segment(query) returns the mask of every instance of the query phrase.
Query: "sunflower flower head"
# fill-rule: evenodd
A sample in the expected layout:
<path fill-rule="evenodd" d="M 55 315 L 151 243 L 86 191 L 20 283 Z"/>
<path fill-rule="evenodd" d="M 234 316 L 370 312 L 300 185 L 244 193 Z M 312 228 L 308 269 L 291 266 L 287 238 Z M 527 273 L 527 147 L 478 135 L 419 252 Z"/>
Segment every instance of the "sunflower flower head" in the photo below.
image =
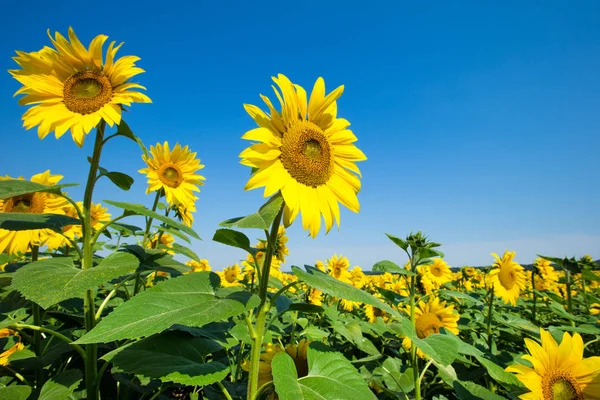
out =
<path fill-rule="evenodd" d="M 245 133 L 242 138 L 256 142 L 240 154 L 242 164 L 256 169 L 245 186 L 246 191 L 264 187 L 264 196 L 269 197 L 281 191 L 284 201 L 284 224 L 287 228 L 301 212 L 303 228 L 314 238 L 319 232 L 323 217 L 327 233 L 332 228 L 334 221 L 339 225 L 340 215 L 339 202 L 356 213 L 360 208 L 357 194 L 361 188 L 360 175 L 356 162 L 366 160 L 365 156 L 353 143 L 358 139 L 348 128 L 350 124 L 346 119 L 337 118 L 337 101 L 345 88 L 341 86 L 325 96 L 325 84 L 322 78 L 317 79 L 310 97 L 302 87 L 292 83 L 285 75 L 280 74 L 272 79 L 279 89 L 273 87 L 282 109 L 277 111 L 267 96 L 261 96 L 269 110 L 268 114 L 253 105 L 245 105 L 246 110 L 259 127 Z"/>
<path fill-rule="evenodd" d="M 521 357 L 532 365 L 532 368 L 522 364 L 516 364 L 509 366 L 506 370 L 517 374 L 517 378 L 531 391 L 519 397 L 524 400 L 540 399 L 545 400 L 574 400 L 595 399 L 600 396 L 600 357 L 583 358 L 584 344 L 581 336 L 576 332 L 572 336 L 565 331 L 559 346 L 548 331 L 540 328 L 541 345 L 535 341 L 526 338 L 525 343 L 530 354 Z"/>
<path fill-rule="evenodd" d="M 350 279 L 352 274 L 348 271 L 350 264 L 347 257 L 335 255 L 327 261 L 327 266 L 329 274 L 336 279 L 347 283 L 351 283 Z"/>
<path fill-rule="evenodd" d="M 489 275 L 491 285 L 493 285 L 495 295 L 503 299 L 504 303 L 515 306 L 521 291 L 525 289 L 526 285 L 526 276 L 524 272 L 524 268 L 513 260 L 516 252 L 506 251 L 501 258 L 496 253 L 491 253 L 495 258 L 495 262 Z"/>
<path fill-rule="evenodd" d="M 200 262 L 194 260 L 190 260 L 186 262 L 186 265 L 190 266 L 192 268 L 191 272 L 198 272 L 211 271 L 211 267 L 207 259 L 201 259 Z"/>
<path fill-rule="evenodd" d="M 25 95 L 19 99 L 19 105 L 32 105 L 22 117 L 26 130 L 38 126 L 38 135 L 41 140 L 53 131 L 58 139 L 69 129 L 73 139 L 79 147 L 83 146 L 85 137 L 100 121 L 104 121 L 110 126 L 120 123 L 123 108 L 134 103 L 151 103 L 150 98 L 136 89 L 146 90 L 143 86 L 128 80 L 145 71 L 135 65 L 139 58 L 134 56 L 126 56 L 116 59 L 116 54 L 123 43 L 116 46 L 114 41 L 110 43 L 104 57 L 103 46 L 109 36 L 99 35 L 95 37 L 87 48 L 80 42 L 72 28 L 68 29 L 68 39 L 56 31 L 54 37 L 47 31 L 54 48 L 46 47 L 37 52 L 28 52 L 17 51 L 17 56 L 13 58 L 20 68 L 8 71 L 22 86 L 14 95 Z"/>

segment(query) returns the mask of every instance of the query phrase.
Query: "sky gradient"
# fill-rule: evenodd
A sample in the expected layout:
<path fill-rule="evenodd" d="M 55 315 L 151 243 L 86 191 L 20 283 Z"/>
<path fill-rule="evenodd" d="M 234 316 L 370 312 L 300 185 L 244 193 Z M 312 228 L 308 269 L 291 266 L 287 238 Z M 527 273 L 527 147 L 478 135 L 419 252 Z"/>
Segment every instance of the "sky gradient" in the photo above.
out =
<path fill-rule="evenodd" d="M 195 227 L 203 239 L 190 246 L 219 270 L 244 258 L 244 253 L 211 241 L 219 221 L 253 212 L 263 203 L 262 190 L 243 192 L 250 168 L 240 165 L 238 155 L 249 143 L 240 137 L 256 125 L 243 109 L 243 103 L 261 104 L 259 93 L 273 97 L 270 77 L 281 72 L 310 91 L 317 77 L 324 77 L 328 92 L 343 83 L 345 92 L 338 102 L 338 116 L 348 119 L 368 160 L 359 164 L 363 174 L 359 215 L 342 209 L 341 228 L 311 240 L 297 221 L 289 230 L 290 256 L 284 268 L 321 261 L 336 253 L 348 256 L 351 263 L 369 270 L 376 261 L 388 259 L 404 263 L 405 257 L 383 234 L 387 232 L 402 237 L 419 229 L 441 244 L 450 266 L 490 264 L 490 252 L 517 251 L 516 262 L 531 263 L 536 254 L 600 257 L 600 211 L 598 207 L 600 155 L 600 3 L 595 1 L 559 2 L 433 2 L 426 8 L 394 2 L 200 2 L 187 6 L 162 3 L 153 7 L 142 1 L 121 2 L 118 9 L 105 5 L 73 7 L 66 2 L 10 2 L 4 6 L 0 22 L 4 34 L 0 46 L 0 66 L 3 71 L 17 67 L 11 59 L 15 50 L 36 51 L 50 43 L 45 30 L 66 32 L 70 25 L 85 45 L 100 32 L 124 44 L 118 54 L 141 56 L 138 66 L 148 71 L 133 79 L 146 87 L 154 104 L 134 104 L 124 119 L 148 147 L 165 140 L 189 145 L 201 157 L 206 184 L 201 190 Z M 68 134 L 57 140 L 51 135 L 41 142 L 35 131 L 22 128 L 21 115 L 25 110 L 12 95 L 20 86 L 7 72 L 0 77 L 0 136 L 2 140 L 1 175 L 30 177 L 48 169 L 64 176 L 63 182 L 85 182 L 93 141 L 89 134 L 83 149 L 78 148 Z M 136 170 L 145 167 L 137 144 L 124 139 L 108 142 L 101 163 L 105 168 L 125 172 L 136 178 L 131 191 L 123 192 L 105 180 L 98 185 L 93 201 L 108 199 L 150 204 L 154 197 L 145 195 L 146 181 Z M 79 200 L 83 195 L 83 186 L 69 192 Z M 253 241 L 261 232 L 247 231 Z"/>

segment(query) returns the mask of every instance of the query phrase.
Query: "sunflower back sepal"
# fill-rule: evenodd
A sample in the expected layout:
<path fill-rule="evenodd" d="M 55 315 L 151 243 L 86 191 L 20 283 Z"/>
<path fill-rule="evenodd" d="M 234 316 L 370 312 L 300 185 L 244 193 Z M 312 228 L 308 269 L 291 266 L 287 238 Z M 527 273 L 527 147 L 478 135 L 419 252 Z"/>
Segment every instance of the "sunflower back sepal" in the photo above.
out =
<path fill-rule="evenodd" d="M 222 222 L 218 226 L 231 228 L 236 227 L 242 229 L 256 229 L 269 230 L 272 224 L 284 203 L 283 197 L 278 193 L 270 198 L 265 204 L 261 206 L 259 210 L 255 213 L 242 217 L 233 218 Z"/>

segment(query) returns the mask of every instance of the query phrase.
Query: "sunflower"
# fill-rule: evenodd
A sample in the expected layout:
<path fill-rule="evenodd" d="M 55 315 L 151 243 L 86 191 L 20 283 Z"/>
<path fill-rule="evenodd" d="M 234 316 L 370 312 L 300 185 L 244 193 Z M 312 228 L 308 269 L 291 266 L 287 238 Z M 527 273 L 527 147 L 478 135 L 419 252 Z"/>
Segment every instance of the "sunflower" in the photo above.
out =
<path fill-rule="evenodd" d="M 0 338 L 6 338 L 6 343 L 4 343 L 4 349 L 2 353 L 0 353 L 0 366 L 7 366 L 9 363 L 9 357 L 14 353 L 20 350 L 24 350 L 24 346 L 21 342 L 18 332 L 5 328 L 0 329 Z"/>
<path fill-rule="evenodd" d="M 332 258 L 327 261 L 327 266 L 329 273 L 329 275 L 339 280 L 347 283 L 351 283 L 350 278 L 351 274 L 348 270 L 350 264 L 347 258 L 340 255 L 339 258 L 336 253 Z"/>
<path fill-rule="evenodd" d="M 316 261 L 315 266 L 315 268 L 323 272 L 327 272 L 325 265 L 322 261 Z"/>
<path fill-rule="evenodd" d="M 238 278 L 240 278 L 241 270 L 238 264 L 234 264 L 226 268 L 221 272 L 217 272 L 221 279 L 221 286 L 224 287 L 239 286 Z"/>
<path fill-rule="evenodd" d="M 360 307 L 362 303 L 345 299 L 337 299 L 339 300 L 343 310 L 347 312 L 352 312 L 355 308 L 359 308 Z"/>
<path fill-rule="evenodd" d="M 82 237 L 82 227 L 79 223 L 79 225 L 68 225 L 62 228 L 62 235 L 56 234 L 48 236 L 46 243 L 50 252 L 60 248 L 64 246 L 71 246 L 71 242 L 66 238 L 68 238 L 72 241 L 79 237 Z M 63 209 L 64 214 L 67 216 L 78 219 L 78 215 L 77 211 L 74 206 L 69 203 Z"/>
<path fill-rule="evenodd" d="M 260 96 L 268 107 L 270 115 L 255 106 L 246 104 L 245 109 L 255 121 L 259 127 L 245 133 L 241 138 L 258 142 L 240 153 L 241 163 L 256 169 L 245 186 L 245 191 L 265 186 L 264 196 L 268 197 L 280 191 L 285 202 L 284 213 L 284 226 L 289 226 L 301 211 L 303 227 L 314 238 L 319 232 L 323 215 L 327 233 L 331 228 L 335 220 L 339 228 L 340 219 L 339 202 L 354 212 L 359 212 L 360 207 L 357 195 L 361 187 L 360 172 L 355 162 L 366 160 L 365 155 L 353 143 L 358 139 L 348 128 L 350 124 L 347 120 L 337 118 L 337 99 L 343 94 L 344 86 L 339 87 L 325 97 L 325 84 L 322 78 L 317 79 L 308 102 L 306 92 L 301 86 L 293 84 L 286 76 L 280 74 L 272 79 L 279 87 L 282 94 L 274 87 L 274 91 L 282 106 L 281 112 L 277 111 L 266 96 Z"/>
<path fill-rule="evenodd" d="M 200 192 L 198 186 L 202 186 L 205 178 L 195 172 L 205 167 L 196 156 L 196 153 L 189 150 L 188 146 L 182 147 L 177 143 L 171 152 L 168 142 L 164 142 L 163 146 L 159 143 L 155 146 L 150 146 L 150 156 L 142 155 L 143 159 L 147 165 L 147 168 L 140 169 L 139 172 L 147 175 L 147 179 L 148 187 L 146 193 L 163 190 L 167 201 L 172 205 L 183 205 L 191 208 L 197 198 L 192 192 Z"/>
<path fill-rule="evenodd" d="M 0 200 L 0 213 L 17 213 L 40 214 L 65 214 L 65 209 L 68 204 L 66 199 L 60 196 L 49 193 L 37 192 L 17 196 L 2 200 Z M 14 231 L 0 229 L 0 253 L 17 254 L 23 254 L 27 252 L 30 245 L 42 246 L 47 242 L 48 238 L 59 235 L 50 229 L 41 229 Z M 49 170 L 46 172 L 32 176 L 31 181 L 45 185 L 50 186 L 56 185 L 63 177 L 62 175 L 51 175 Z M 8 177 L 0 177 L 3 180 L 12 178 Z"/>
<path fill-rule="evenodd" d="M 440 258 L 434 258 L 432 265 L 426 265 L 422 266 L 423 273 L 434 286 L 435 288 L 439 288 L 444 284 L 452 281 L 452 272 L 450 268 L 447 263 Z"/>
<path fill-rule="evenodd" d="M 353 286 L 360 289 L 367 283 L 367 279 L 365 274 L 363 273 L 361 268 L 359 266 L 355 266 L 350 272 L 350 281 Z"/>
<path fill-rule="evenodd" d="M 104 207 L 100 204 L 92 204 L 90 209 L 91 219 L 92 228 L 96 230 L 100 229 L 104 226 L 106 222 L 110 221 L 111 215 L 108 211 L 108 208 Z M 83 203 L 81 203 L 79 207 L 83 209 Z"/>
<path fill-rule="evenodd" d="M 490 273 L 490 282 L 493 286 L 495 295 L 503 299 L 505 304 L 509 303 L 513 306 L 515 306 L 520 293 L 526 286 L 526 279 L 523 266 L 513 261 L 516 252 L 505 251 L 501 259 L 496 253 L 491 253 L 495 258 L 495 262 Z"/>
<path fill-rule="evenodd" d="M 584 348 L 583 340 L 578 333 L 574 333 L 572 337 L 566 331 L 559 346 L 549 332 L 540 328 L 541 345 L 530 339 L 524 339 L 530 354 L 521 357 L 532 364 L 532 368 L 519 364 L 510 366 L 505 370 L 516 373 L 517 378 L 532 392 L 519 396 L 524 400 L 573 400 L 600 399 L 600 357 L 583 358 Z"/>
<path fill-rule="evenodd" d="M 280 226 L 278 230 L 276 245 L 274 255 L 281 263 L 285 263 L 285 257 L 289 254 L 289 250 L 287 247 L 287 243 L 289 238 L 286 235 L 286 231 L 284 227 Z"/>
<path fill-rule="evenodd" d="M 211 267 L 209 264 L 208 260 L 204 259 L 201 259 L 200 262 L 194 261 L 196 260 L 191 260 L 187 261 L 186 265 L 190 266 L 193 270 L 190 272 L 194 272 L 211 271 Z"/>
<path fill-rule="evenodd" d="M 461 271 L 464 278 L 472 278 L 474 277 L 476 273 L 476 269 L 473 267 L 469 266 L 465 266 L 461 268 Z"/>
<path fill-rule="evenodd" d="M 310 289 L 310 292 L 308 296 L 308 301 L 311 305 L 312 304 L 319 306 L 322 305 L 323 297 L 323 293 L 320 291 L 316 289 Z"/>
<path fill-rule="evenodd" d="M 389 320 L 390 315 L 386 312 L 378 308 L 368 304 L 366 305 L 365 306 L 365 315 L 370 323 L 374 323 L 377 322 L 377 318 L 380 317 L 386 322 Z"/>
<path fill-rule="evenodd" d="M 111 42 L 104 59 L 103 52 L 103 45 L 108 38 L 105 34 L 94 37 L 87 50 L 76 36 L 72 28 L 68 29 L 69 40 L 56 31 L 54 39 L 47 31 L 55 48 L 45 47 L 39 51 L 30 53 L 19 51 L 13 59 L 22 68 L 8 72 L 23 85 L 14 95 L 26 95 L 19 100 L 19 105 L 34 105 L 23 114 L 24 127 L 28 129 L 38 126 L 38 135 L 41 140 L 54 130 L 56 138 L 60 138 L 69 128 L 76 144 L 81 148 L 86 135 L 102 120 L 112 126 L 120 123 L 122 108 L 136 102 L 151 103 L 150 98 L 134 89 L 146 89 L 138 84 L 129 82 L 127 80 L 145 71 L 134 65 L 140 58 L 133 56 L 126 56 L 115 60 L 116 54 L 122 44 L 115 46 L 115 42 Z"/>
<path fill-rule="evenodd" d="M 415 330 L 418 337 L 423 339 L 432 334 L 440 332 L 441 327 L 455 334 L 459 334 L 457 321 L 461 318 L 459 315 L 453 312 L 455 306 L 451 305 L 447 306 L 445 301 L 441 301 L 436 297 L 431 297 L 427 303 L 420 301 L 415 309 Z M 405 349 L 410 349 L 412 344 L 411 340 L 405 336 L 402 343 Z M 424 357 L 424 353 L 419 350 L 417 352 L 420 357 Z M 406 312 L 410 314 L 410 310 Z"/>
<path fill-rule="evenodd" d="M 158 249 L 161 245 L 165 251 L 169 254 L 174 254 L 174 252 L 168 249 L 173 247 L 174 239 L 172 235 L 168 233 L 162 232 L 158 232 L 150 237 L 146 245 L 147 248 L 154 249 Z M 160 239 L 160 244 L 159 242 Z"/>

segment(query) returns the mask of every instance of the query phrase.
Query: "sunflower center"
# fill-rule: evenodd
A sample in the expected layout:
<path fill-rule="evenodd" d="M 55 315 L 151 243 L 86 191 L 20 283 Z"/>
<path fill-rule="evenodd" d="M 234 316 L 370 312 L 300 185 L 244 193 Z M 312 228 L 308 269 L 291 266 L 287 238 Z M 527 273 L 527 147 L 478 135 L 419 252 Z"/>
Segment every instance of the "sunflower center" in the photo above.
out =
<path fill-rule="evenodd" d="M 33 193 L 20 196 L 16 196 L 5 201 L 4 212 L 28 213 L 35 214 L 41 214 L 44 212 L 46 196 L 44 193 Z"/>
<path fill-rule="evenodd" d="M 510 290 L 515 285 L 516 281 L 516 276 L 515 272 L 513 268 L 507 267 L 509 268 L 502 268 L 498 274 L 499 280 L 501 284 L 505 289 Z"/>
<path fill-rule="evenodd" d="M 179 167 L 173 164 L 165 164 L 161 166 L 158 172 L 159 179 L 166 185 L 170 187 L 175 188 L 179 187 L 183 181 L 183 174 Z"/>
<path fill-rule="evenodd" d="M 417 318 L 415 322 L 415 327 L 417 335 L 419 338 L 423 339 L 430 335 L 435 333 L 439 333 L 439 329 L 444 326 L 442 322 L 438 316 L 432 313 L 425 313 Z"/>
<path fill-rule="evenodd" d="M 569 372 L 560 370 L 552 370 L 547 372 L 542 381 L 543 400 L 583 400 L 583 395 L 582 390 L 576 379 Z"/>
<path fill-rule="evenodd" d="M 63 95 L 65 105 L 70 111 L 84 115 L 93 113 L 99 110 L 106 104 L 111 101 L 113 94 L 113 89 L 109 78 L 101 73 L 90 70 L 76 73 L 67 79 L 64 84 Z"/>
<path fill-rule="evenodd" d="M 333 160 L 331 152 L 331 147 L 325 135 L 321 129 L 313 123 L 307 121 L 303 121 L 294 125 L 283 135 L 281 151 L 281 162 L 285 168 L 295 180 L 307 186 L 316 187 L 325 184 L 330 178 L 333 168 Z"/>
<path fill-rule="evenodd" d="M 437 277 L 441 277 L 443 275 L 442 271 L 440 267 L 435 266 L 436 267 L 432 267 L 430 270 L 433 275 Z"/>

